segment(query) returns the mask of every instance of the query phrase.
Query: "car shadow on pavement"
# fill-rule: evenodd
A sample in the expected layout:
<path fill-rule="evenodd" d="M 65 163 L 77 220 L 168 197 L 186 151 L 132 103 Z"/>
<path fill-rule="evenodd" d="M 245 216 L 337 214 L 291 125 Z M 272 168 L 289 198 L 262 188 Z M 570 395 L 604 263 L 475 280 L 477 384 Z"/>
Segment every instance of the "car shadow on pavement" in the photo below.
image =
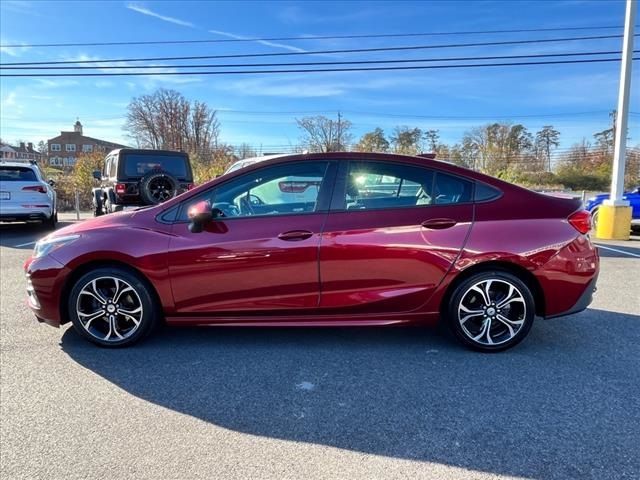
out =
<path fill-rule="evenodd" d="M 166 329 L 136 347 L 117 350 L 100 349 L 85 342 L 70 328 L 63 334 L 61 347 L 73 360 L 135 396 L 228 429 L 268 437 L 323 445 L 386 456 L 452 465 L 480 471 L 537 478 L 620 478 L 640 469 L 638 457 L 631 454 L 637 448 L 639 383 L 638 350 L 640 316 L 592 309 L 565 319 L 537 322 L 527 340 L 513 350 L 499 354 L 482 354 L 468 351 L 435 331 L 417 328 L 286 329 L 238 328 Z"/>

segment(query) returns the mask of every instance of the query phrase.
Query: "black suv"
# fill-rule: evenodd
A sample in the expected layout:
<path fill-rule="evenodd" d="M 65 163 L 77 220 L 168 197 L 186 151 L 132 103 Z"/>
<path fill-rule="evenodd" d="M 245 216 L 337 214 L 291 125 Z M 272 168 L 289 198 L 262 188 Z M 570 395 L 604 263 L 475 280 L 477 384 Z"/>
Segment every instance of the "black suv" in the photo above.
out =
<path fill-rule="evenodd" d="M 106 156 L 103 171 L 93 171 L 93 177 L 101 182 L 101 187 L 93 189 L 93 207 L 95 216 L 120 211 L 127 207 L 136 207 L 161 203 L 193 187 L 193 176 L 188 155 L 182 152 L 162 150 L 118 149 L 112 151 Z"/>

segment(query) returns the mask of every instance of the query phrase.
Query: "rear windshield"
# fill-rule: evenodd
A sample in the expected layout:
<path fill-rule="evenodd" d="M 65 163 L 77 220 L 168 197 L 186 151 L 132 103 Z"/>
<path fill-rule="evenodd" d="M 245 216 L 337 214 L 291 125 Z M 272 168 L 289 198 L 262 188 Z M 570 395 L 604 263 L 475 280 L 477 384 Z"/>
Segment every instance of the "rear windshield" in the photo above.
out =
<path fill-rule="evenodd" d="M 125 176 L 140 177 L 145 175 L 151 171 L 158 170 L 167 172 L 178 178 L 184 178 L 188 176 L 189 172 L 187 166 L 187 157 L 180 155 L 173 156 L 167 155 L 158 156 L 135 154 L 126 154 L 125 159 L 125 165 L 124 172 Z"/>
<path fill-rule="evenodd" d="M 35 173 L 31 168 L 25 167 L 18 167 L 0 166 L 0 181 L 8 181 L 29 182 L 38 181 L 37 177 Z"/>

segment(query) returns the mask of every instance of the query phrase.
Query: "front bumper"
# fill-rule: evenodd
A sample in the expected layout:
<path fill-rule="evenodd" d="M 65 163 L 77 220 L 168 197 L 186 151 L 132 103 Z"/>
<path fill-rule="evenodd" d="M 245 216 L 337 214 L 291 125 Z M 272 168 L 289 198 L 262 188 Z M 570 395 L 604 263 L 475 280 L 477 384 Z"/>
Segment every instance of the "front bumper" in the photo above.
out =
<path fill-rule="evenodd" d="M 66 319 L 61 319 L 61 304 L 64 285 L 70 270 L 49 255 L 36 259 L 30 258 L 25 264 L 25 272 L 27 284 L 27 304 L 36 316 L 39 321 L 43 322 L 56 327 L 63 323 L 66 323 Z"/>

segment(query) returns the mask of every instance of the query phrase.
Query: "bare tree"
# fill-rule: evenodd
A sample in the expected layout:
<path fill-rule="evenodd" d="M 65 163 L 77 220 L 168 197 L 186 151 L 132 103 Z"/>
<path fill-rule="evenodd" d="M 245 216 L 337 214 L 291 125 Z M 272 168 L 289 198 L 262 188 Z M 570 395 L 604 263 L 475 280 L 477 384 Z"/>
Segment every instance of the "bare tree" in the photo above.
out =
<path fill-rule="evenodd" d="M 219 124 L 216 117 L 216 112 L 205 103 L 197 101 L 191 103 L 181 94 L 174 90 L 160 89 L 150 95 L 143 95 L 132 100 L 129 105 L 125 128 L 140 147 L 158 149 L 169 149 L 193 152 L 202 155 L 209 155 L 216 149 L 218 144 Z"/>
<path fill-rule="evenodd" d="M 391 137 L 391 142 L 393 146 L 394 152 L 402 154 L 415 155 L 420 153 L 421 149 L 421 141 L 423 133 L 421 129 L 416 127 L 414 128 L 410 128 L 406 126 L 396 127 L 392 136 Z"/>
<path fill-rule="evenodd" d="M 246 143 L 242 143 L 242 144 L 235 148 L 235 155 L 240 159 L 244 159 L 258 156 L 256 150 Z"/>
<path fill-rule="evenodd" d="M 439 142 L 440 138 L 439 134 L 439 130 L 435 129 L 431 129 L 425 131 L 423 135 L 428 147 L 432 153 L 437 153 L 439 148 Z"/>
<path fill-rule="evenodd" d="M 352 126 L 351 122 L 342 118 L 338 113 L 338 120 L 333 120 L 323 116 L 305 117 L 301 119 L 296 119 L 298 126 L 303 132 L 302 142 L 309 151 L 316 152 L 330 152 L 347 150 L 352 138 L 350 131 Z"/>
<path fill-rule="evenodd" d="M 356 146 L 356 150 L 362 152 L 387 152 L 389 148 L 389 141 L 385 138 L 384 131 L 379 127 L 374 130 L 363 135 Z"/>
<path fill-rule="evenodd" d="M 536 133 L 535 144 L 536 148 L 542 151 L 545 155 L 545 163 L 547 166 L 547 171 L 551 171 L 551 150 L 558 147 L 559 145 L 560 132 L 549 125 L 542 127 L 542 129 Z"/>

